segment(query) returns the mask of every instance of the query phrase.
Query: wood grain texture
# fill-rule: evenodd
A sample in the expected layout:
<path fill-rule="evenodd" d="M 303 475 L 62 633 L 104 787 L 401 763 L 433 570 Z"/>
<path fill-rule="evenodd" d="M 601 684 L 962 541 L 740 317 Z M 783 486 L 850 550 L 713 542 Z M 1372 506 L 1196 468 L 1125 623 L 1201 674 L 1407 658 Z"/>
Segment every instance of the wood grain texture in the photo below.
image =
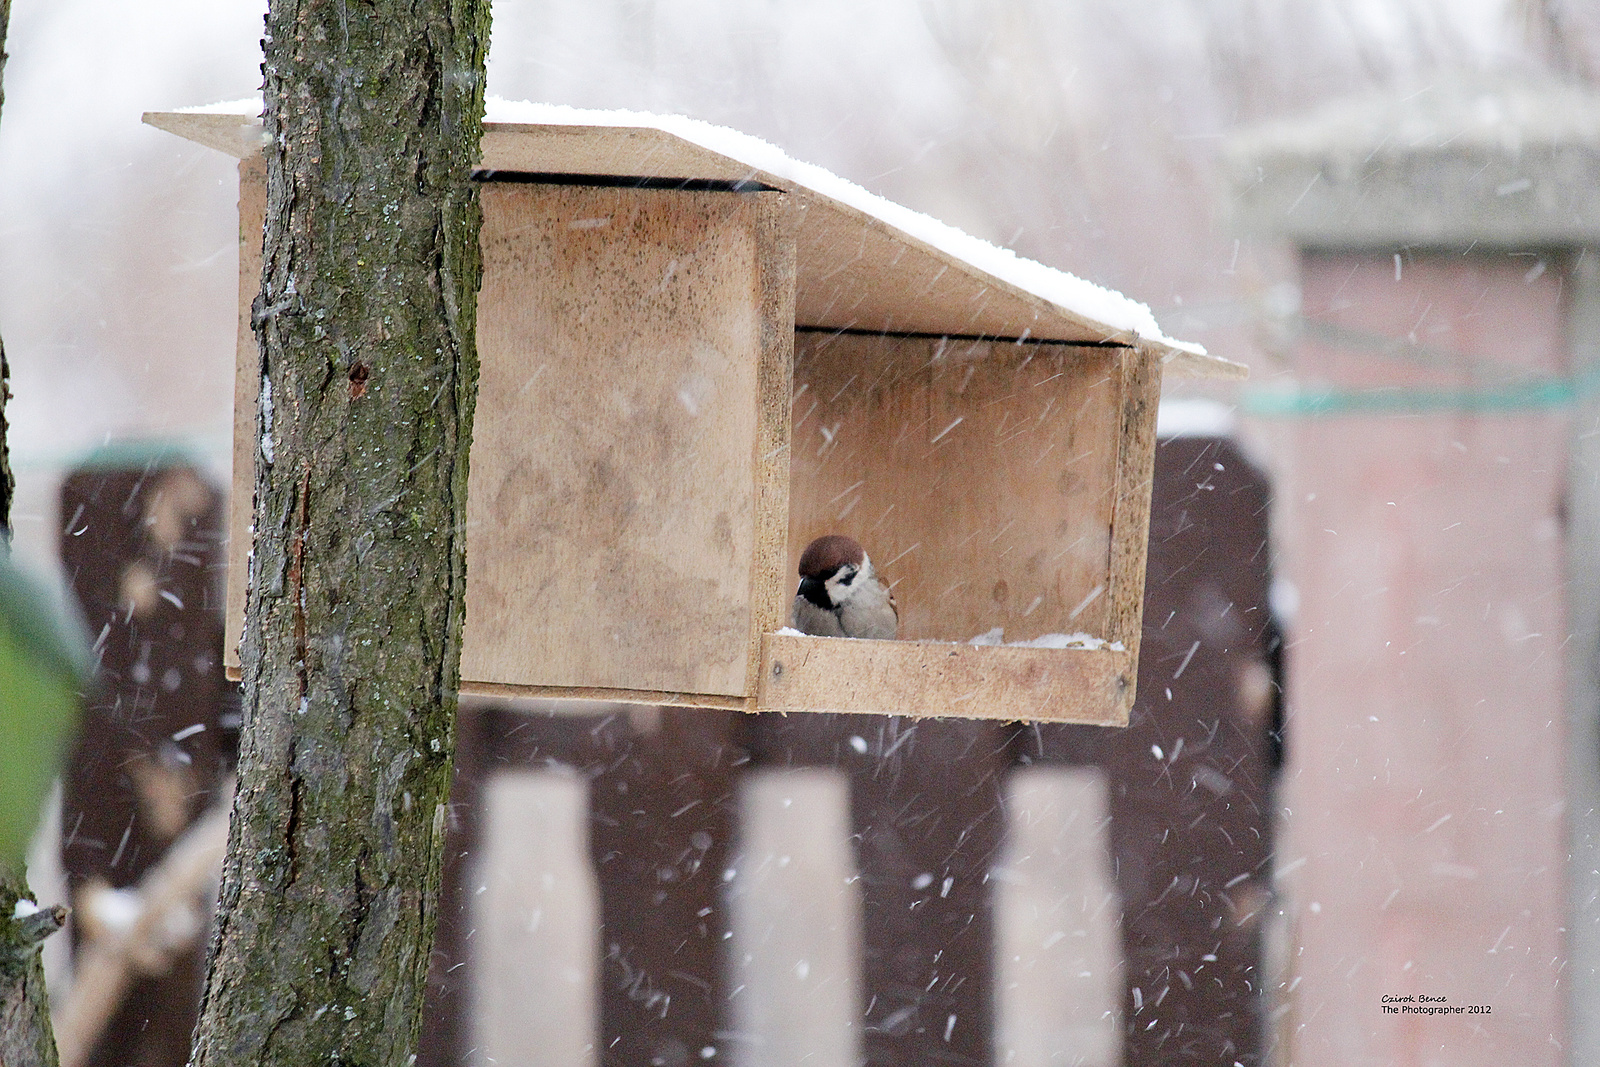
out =
<path fill-rule="evenodd" d="M 926 243 L 870 215 L 822 195 L 802 190 L 802 220 L 798 232 L 797 325 L 886 331 L 973 334 L 1073 341 L 1134 343 L 1138 336 L 1097 322 L 984 272 L 972 263 Z"/>
<path fill-rule="evenodd" d="M 790 515 L 790 458 L 792 423 L 790 397 L 793 382 L 795 261 L 793 231 L 797 217 L 791 199 L 771 193 L 759 198 L 761 209 L 758 215 L 761 335 L 756 384 L 757 416 L 753 453 L 755 508 L 750 600 L 752 606 L 747 651 L 746 695 L 753 697 L 754 681 L 761 667 L 761 637 L 787 624 L 791 589 L 787 571 Z"/>
<path fill-rule="evenodd" d="M 1132 655 L 1112 650 L 1057 650 L 807 637 L 767 634 L 757 703 L 759 711 L 825 711 L 1082 723 L 1113 726 L 1126 725 L 1134 683 Z"/>
<path fill-rule="evenodd" d="M 485 188 L 486 275 L 479 323 L 483 373 L 473 467 L 468 534 L 472 576 L 462 669 L 470 690 L 723 706 L 746 706 L 761 667 L 761 637 L 785 623 L 799 552 L 813 536 L 844 531 L 860 539 L 896 590 L 905 638 L 961 641 L 1000 625 L 1010 640 L 1083 630 L 1137 651 L 1155 415 L 1161 372 L 1194 362 L 1165 346 L 1118 349 L 791 332 L 792 324 L 1088 337 L 1038 298 L 995 285 L 878 221 L 803 192 L 747 194 L 491 184 Z M 747 167 L 708 167 L 705 151 L 662 132 L 490 126 L 485 158 L 506 169 L 588 172 L 603 163 L 665 176 L 756 177 Z M 257 163 L 241 163 L 241 306 L 226 664 L 236 673 L 246 570 L 258 362 L 248 314 L 259 266 L 261 191 Z"/>
<path fill-rule="evenodd" d="M 240 678 L 239 644 L 242 634 L 248 581 L 255 482 L 255 458 L 258 447 L 257 419 L 260 384 L 260 361 L 258 344 L 251 325 L 251 306 L 260 289 L 262 241 L 265 206 L 265 162 L 259 154 L 239 162 L 239 305 L 237 322 L 231 486 L 229 504 L 223 663 L 231 681 Z"/>
<path fill-rule="evenodd" d="M 798 324 L 906 332 L 959 333 L 1094 342 L 1109 340 L 1130 344 L 1140 340 L 1135 334 L 1108 326 L 1001 279 L 898 228 L 798 182 L 785 179 L 662 130 L 642 127 L 546 126 L 515 123 L 485 123 L 481 165 L 486 169 L 546 173 L 758 181 L 791 194 L 800 221 L 797 227 L 797 320 Z M 259 125 L 245 116 L 148 113 L 145 122 L 233 155 L 246 155 L 259 140 Z M 1161 345 L 1161 353 L 1173 373 L 1240 379 L 1249 373 L 1244 364 Z"/>
<path fill-rule="evenodd" d="M 259 116 L 204 114 L 184 112 L 144 112 L 141 119 L 144 123 L 232 156 L 243 161 L 260 156 L 265 143 L 263 128 Z"/>
<path fill-rule="evenodd" d="M 1204 354 L 1175 349 L 1163 349 L 1161 355 L 1163 373 L 1186 377 L 1211 378 L 1240 381 L 1247 379 L 1250 373 L 1248 365 L 1208 353 Z"/>
<path fill-rule="evenodd" d="M 753 710 L 754 698 L 672 691 L 626 689 L 611 687 L 570 687 L 506 684 L 463 681 L 460 692 L 463 696 L 566 701 L 602 702 L 658 706 L 693 707 L 746 711 Z"/>
<path fill-rule="evenodd" d="M 741 162 L 711 151 L 664 131 L 645 127 L 535 126 L 516 123 L 485 123 L 482 166 L 487 169 L 541 173 L 713 179 L 731 181 L 747 180 L 766 181 L 763 172 Z"/>
<path fill-rule="evenodd" d="M 803 546 L 824 533 L 845 533 L 858 539 L 896 593 L 903 639 L 964 641 L 1000 625 L 1010 641 L 1056 632 L 1106 633 L 1109 544 L 1118 453 L 1117 350 L 804 333 L 797 337 L 788 578 L 792 584 Z"/>
<path fill-rule="evenodd" d="M 1119 357 L 1118 380 L 1119 407 L 1118 448 L 1107 602 L 1106 639 L 1122 642 L 1133 654 L 1136 667 L 1141 633 L 1156 433 L 1155 427 L 1162 373 L 1159 355 L 1147 347 L 1126 351 Z"/>
<path fill-rule="evenodd" d="M 470 582 L 463 676 L 479 682 L 746 695 L 752 622 L 750 565 L 755 553 L 755 457 L 763 320 L 781 301 L 764 301 L 760 263 L 766 236 L 761 199 L 779 195 L 490 183 L 483 189 L 485 270 L 478 333 L 482 370 L 468 509 Z"/>

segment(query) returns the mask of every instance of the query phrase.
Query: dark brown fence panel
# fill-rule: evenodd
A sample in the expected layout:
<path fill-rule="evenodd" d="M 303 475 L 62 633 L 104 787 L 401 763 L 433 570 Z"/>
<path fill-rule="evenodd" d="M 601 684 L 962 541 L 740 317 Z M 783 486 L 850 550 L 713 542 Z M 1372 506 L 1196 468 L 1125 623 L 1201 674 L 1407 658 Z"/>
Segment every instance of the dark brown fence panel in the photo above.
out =
<path fill-rule="evenodd" d="M 1138 696 L 1128 729 L 1119 732 L 1045 726 L 1034 743 L 1018 738 L 1024 757 L 1100 765 L 1109 775 L 1115 879 L 1123 901 L 1125 1063 L 1131 1066 L 1186 1063 L 1259 1065 L 1263 1056 L 1262 926 L 1271 902 L 1272 777 L 1281 756 L 1280 647 L 1269 609 L 1269 490 L 1265 479 L 1230 442 L 1218 438 L 1175 438 L 1161 442 L 1157 454 Z"/>
<path fill-rule="evenodd" d="M 135 466 L 87 466 L 68 476 L 61 491 L 60 557 L 95 646 L 98 676 L 64 778 L 61 851 L 73 904 L 73 945 L 81 950 L 101 911 L 87 902 L 97 891 L 132 887 L 209 803 L 235 756 L 238 696 L 222 673 L 221 573 L 222 498 L 193 467 L 181 462 L 157 460 Z M 92 1067 L 183 1065 L 187 1061 L 201 982 L 204 931 L 189 950 L 175 955 L 167 970 L 138 976 L 90 1056 Z"/>

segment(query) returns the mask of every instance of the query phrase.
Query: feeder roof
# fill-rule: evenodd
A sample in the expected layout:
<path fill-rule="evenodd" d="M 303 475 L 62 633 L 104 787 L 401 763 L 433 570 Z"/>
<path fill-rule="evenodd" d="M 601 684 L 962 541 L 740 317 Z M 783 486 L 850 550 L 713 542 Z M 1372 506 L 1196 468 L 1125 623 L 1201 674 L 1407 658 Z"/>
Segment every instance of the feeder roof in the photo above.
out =
<path fill-rule="evenodd" d="M 1142 342 L 1155 348 L 1170 371 L 1217 377 L 1245 377 L 1244 365 L 1207 354 L 1201 346 L 1165 337 L 1147 307 L 1120 294 L 1027 259 L 875 195 L 819 167 L 793 160 L 773 145 L 742 133 L 686 118 L 490 99 L 484 124 L 481 169 L 524 174 L 750 183 L 789 193 L 798 208 L 796 325 L 862 331 L 1121 344 Z M 242 159 L 259 151 L 263 142 L 259 99 L 144 115 L 145 122 Z"/>

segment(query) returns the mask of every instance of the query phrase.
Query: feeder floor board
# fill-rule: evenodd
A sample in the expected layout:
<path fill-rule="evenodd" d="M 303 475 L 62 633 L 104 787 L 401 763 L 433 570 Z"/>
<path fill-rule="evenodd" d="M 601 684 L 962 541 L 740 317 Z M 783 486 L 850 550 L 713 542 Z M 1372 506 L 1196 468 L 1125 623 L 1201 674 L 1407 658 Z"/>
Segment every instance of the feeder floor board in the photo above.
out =
<path fill-rule="evenodd" d="M 891 713 L 922 717 L 946 716 L 1126 726 L 1134 689 L 1131 653 L 1114 649 L 1073 650 L 978 646 L 924 642 L 897 642 L 768 634 L 764 640 L 764 660 L 756 711 L 821 711 L 855 713 Z"/>

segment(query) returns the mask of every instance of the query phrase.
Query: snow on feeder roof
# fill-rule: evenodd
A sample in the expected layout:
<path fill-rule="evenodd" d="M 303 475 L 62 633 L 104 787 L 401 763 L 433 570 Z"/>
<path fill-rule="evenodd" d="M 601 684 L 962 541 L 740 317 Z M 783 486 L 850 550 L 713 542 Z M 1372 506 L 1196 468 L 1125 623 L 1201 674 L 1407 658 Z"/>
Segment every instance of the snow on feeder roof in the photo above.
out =
<path fill-rule="evenodd" d="M 462 691 L 760 710 L 870 712 L 1126 724 L 1136 679 L 1157 403 L 1165 370 L 1243 377 L 1245 368 L 1164 336 L 1145 306 L 890 203 L 756 139 L 687 119 L 491 101 L 481 150 L 484 273 L 478 306 L 479 387 L 469 476 L 467 609 L 461 665 Z M 147 115 L 145 121 L 240 159 L 240 306 L 227 657 L 233 666 L 242 625 L 260 370 L 247 308 L 258 286 L 265 187 L 258 101 Z M 810 637 L 786 629 L 799 556 L 809 540 L 829 532 L 855 535 L 893 586 L 900 615 L 897 641 Z"/>
<path fill-rule="evenodd" d="M 1172 372 L 1218 377 L 1244 377 L 1245 366 L 1207 354 L 1202 346 L 1165 337 L 1148 307 L 1121 294 L 1028 259 L 876 195 L 820 167 L 792 159 L 775 146 L 750 135 L 694 119 L 622 110 L 597 110 L 490 98 L 486 106 L 481 170 L 503 173 L 751 183 L 792 194 L 803 208 L 797 239 L 796 321 L 801 325 L 880 331 L 1127 344 L 1142 340 L 1159 347 Z M 262 146 L 259 98 L 144 115 L 146 123 L 243 159 Z"/>

